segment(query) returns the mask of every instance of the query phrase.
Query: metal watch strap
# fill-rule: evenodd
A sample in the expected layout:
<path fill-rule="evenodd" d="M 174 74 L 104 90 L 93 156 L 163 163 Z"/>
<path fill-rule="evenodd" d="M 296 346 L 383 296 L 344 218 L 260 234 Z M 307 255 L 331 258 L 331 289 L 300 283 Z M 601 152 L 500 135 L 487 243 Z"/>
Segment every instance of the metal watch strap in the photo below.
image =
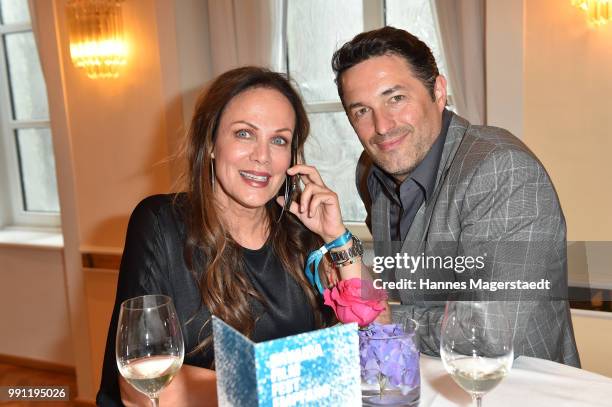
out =
<path fill-rule="evenodd" d="M 331 251 L 329 252 L 331 259 L 333 263 L 338 264 L 343 263 L 353 258 L 362 256 L 364 252 L 363 245 L 360 239 L 353 235 L 352 238 L 353 243 L 352 247 L 344 250 L 336 251 Z"/>
<path fill-rule="evenodd" d="M 352 258 L 341 263 L 333 263 L 335 267 L 340 268 L 341 268 L 357 263 L 361 261 L 361 256 L 357 256 Z"/>

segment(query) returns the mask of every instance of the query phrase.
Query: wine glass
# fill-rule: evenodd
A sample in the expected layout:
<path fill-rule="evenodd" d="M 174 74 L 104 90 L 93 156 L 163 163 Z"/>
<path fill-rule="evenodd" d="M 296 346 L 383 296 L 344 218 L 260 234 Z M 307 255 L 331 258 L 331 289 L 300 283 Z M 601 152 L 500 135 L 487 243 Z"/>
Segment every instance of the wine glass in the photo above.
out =
<path fill-rule="evenodd" d="M 509 303 L 501 302 L 475 302 L 449 301 L 447 303 L 441 332 L 440 349 L 441 358 L 446 369 L 456 383 L 471 395 L 477 407 L 482 407 L 482 397 L 499 383 L 511 369 L 513 358 L 513 333 L 506 314 Z"/>
<path fill-rule="evenodd" d="M 171 381 L 182 366 L 184 355 L 184 344 L 179 321 L 171 298 L 163 295 L 146 295 L 126 300 L 121 305 L 116 341 L 116 359 L 119 372 L 135 389 L 149 397 L 153 407 L 157 407 L 159 403 L 159 394 Z"/>

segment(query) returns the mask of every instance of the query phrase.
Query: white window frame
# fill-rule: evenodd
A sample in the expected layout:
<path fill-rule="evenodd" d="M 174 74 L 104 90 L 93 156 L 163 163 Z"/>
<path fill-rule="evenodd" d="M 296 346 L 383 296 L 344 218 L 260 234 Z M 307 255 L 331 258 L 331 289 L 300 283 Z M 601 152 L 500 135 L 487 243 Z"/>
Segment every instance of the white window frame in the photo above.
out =
<path fill-rule="evenodd" d="M 24 193 L 18 156 L 17 135 L 17 130 L 35 128 L 50 128 L 50 120 L 14 120 L 12 116 L 12 102 L 11 98 L 4 39 L 5 34 L 32 32 L 31 23 L 14 23 L 4 24 L 0 23 L 0 156 L 1 160 L 0 167 L 0 211 L 3 212 L 0 217 L 0 226 L 17 226 L 60 227 L 60 213 L 29 211 L 24 210 Z"/>
<path fill-rule="evenodd" d="M 385 26 L 385 4 L 384 0 L 363 0 L 363 17 L 364 15 L 363 27 L 364 31 L 371 30 Z M 332 113 L 345 112 L 343 105 L 340 101 L 334 102 L 327 101 L 321 102 L 308 102 L 304 99 L 304 104 L 307 114 L 316 113 Z M 370 232 L 364 222 L 353 222 L 345 221 L 345 226 L 351 230 L 354 234 L 364 241 L 369 242 L 373 240 Z M 288 45 L 285 36 L 285 54 L 286 58 L 285 65 L 286 72 L 289 74 L 287 67 L 289 66 L 289 56 L 287 50 Z"/>
<path fill-rule="evenodd" d="M 363 31 L 373 30 L 385 26 L 386 22 L 385 0 L 363 0 Z M 335 102 L 326 101 L 322 102 L 310 102 L 304 101 L 305 109 L 308 114 L 315 113 L 330 113 L 345 112 L 342 104 L 339 100 Z M 373 239 L 365 223 L 366 222 L 345 222 L 345 225 L 356 235 L 361 239 L 365 241 L 372 241 Z M 288 60 L 289 56 L 287 50 L 288 45 L 285 38 L 284 50 L 286 58 L 284 67 L 287 73 L 290 65 Z M 433 10 L 435 28 L 439 38 L 439 29 L 435 12 L 435 7 Z M 449 108 L 453 109 L 451 97 L 449 93 L 448 98 Z M 450 89 L 450 83 L 448 87 Z"/>
<path fill-rule="evenodd" d="M 364 31 L 367 31 L 383 27 L 385 23 L 385 19 L 384 0 L 363 0 L 363 12 L 364 19 L 363 23 Z M 304 103 L 307 113 L 327 113 L 344 112 L 344 109 L 340 101 L 334 102 L 310 102 L 304 101 Z M 288 59 L 288 52 L 286 52 L 287 57 Z M 289 66 L 287 61 L 287 66 Z"/>

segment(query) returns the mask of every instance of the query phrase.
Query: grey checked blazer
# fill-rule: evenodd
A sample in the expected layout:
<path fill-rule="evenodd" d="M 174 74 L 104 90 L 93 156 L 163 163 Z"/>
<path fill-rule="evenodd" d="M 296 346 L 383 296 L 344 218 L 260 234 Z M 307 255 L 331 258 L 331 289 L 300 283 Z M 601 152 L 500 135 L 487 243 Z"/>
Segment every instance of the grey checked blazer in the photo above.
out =
<path fill-rule="evenodd" d="M 493 127 L 475 126 L 454 113 L 448 131 L 438 171 L 434 192 L 418 211 L 401 249 L 403 253 L 435 255 L 480 255 L 488 250 L 486 268 L 478 271 L 478 277 L 490 281 L 546 278 L 561 292 L 567 284 L 566 233 L 565 221 L 556 192 L 547 173 L 536 157 L 522 142 L 505 130 Z M 575 342 L 568 301 L 564 298 L 559 300 L 521 298 L 521 293 L 509 295 L 510 319 L 514 334 L 514 354 L 541 358 L 579 367 L 580 363 Z M 439 355 L 439 337 L 445 302 L 433 300 L 419 290 L 399 290 L 402 308 L 419 323 L 420 348 L 423 353 Z M 357 186 L 368 213 L 367 223 L 374 238 L 376 255 L 390 255 L 378 243 L 390 241 L 389 218 L 390 199 L 382 187 L 370 195 L 366 182 L 373 164 L 364 151 L 357 166 Z M 416 274 L 438 281 L 466 281 L 469 273 L 420 271 Z M 394 279 L 400 279 L 402 271 L 395 270 Z"/>

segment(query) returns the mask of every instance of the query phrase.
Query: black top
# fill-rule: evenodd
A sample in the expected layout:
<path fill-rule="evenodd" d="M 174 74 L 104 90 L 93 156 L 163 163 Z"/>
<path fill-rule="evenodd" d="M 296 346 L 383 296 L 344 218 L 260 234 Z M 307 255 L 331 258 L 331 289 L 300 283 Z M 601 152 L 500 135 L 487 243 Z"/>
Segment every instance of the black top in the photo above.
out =
<path fill-rule="evenodd" d="M 445 109 L 443 112 L 441 130 L 436 140 L 423 159 L 403 182 L 398 185 L 393 177 L 374 164 L 371 174 L 367 180 L 370 196 L 374 196 L 372 182 L 379 182 L 383 187 L 383 191 L 389 196 L 391 201 L 389 222 L 392 240 L 399 241 L 404 240 L 417 213 L 422 204 L 430 197 L 434 190 L 439 166 L 446 137 L 452 116 L 451 112 Z"/>
<path fill-rule="evenodd" d="M 187 267 L 183 257 L 186 233 L 183 212 L 180 208 L 185 195 L 179 195 L 179 199 L 173 204 L 173 195 L 156 195 L 144 199 L 135 209 L 130 218 L 119 274 L 116 299 L 108 334 L 100 389 L 97 396 L 97 404 L 103 406 L 122 406 L 118 384 L 118 371 L 115 359 L 115 340 L 120 304 L 128 298 L 149 294 L 165 294 L 173 299 L 182 328 L 185 344 L 185 364 L 210 368 L 215 356 L 212 347 L 206 351 L 189 354 L 203 339 L 212 334 L 210 324 L 200 332 L 203 325 L 210 318 L 210 313 L 201 303 L 200 291 L 194 277 Z M 243 249 L 245 268 L 244 272 L 260 295 L 267 301 L 267 308 L 255 300 L 250 302 L 257 319 L 251 339 L 257 342 L 293 335 L 315 329 L 314 317 L 304 292 L 292 276 L 285 271 L 270 244 L 266 243 L 262 248 L 257 250 Z"/>

